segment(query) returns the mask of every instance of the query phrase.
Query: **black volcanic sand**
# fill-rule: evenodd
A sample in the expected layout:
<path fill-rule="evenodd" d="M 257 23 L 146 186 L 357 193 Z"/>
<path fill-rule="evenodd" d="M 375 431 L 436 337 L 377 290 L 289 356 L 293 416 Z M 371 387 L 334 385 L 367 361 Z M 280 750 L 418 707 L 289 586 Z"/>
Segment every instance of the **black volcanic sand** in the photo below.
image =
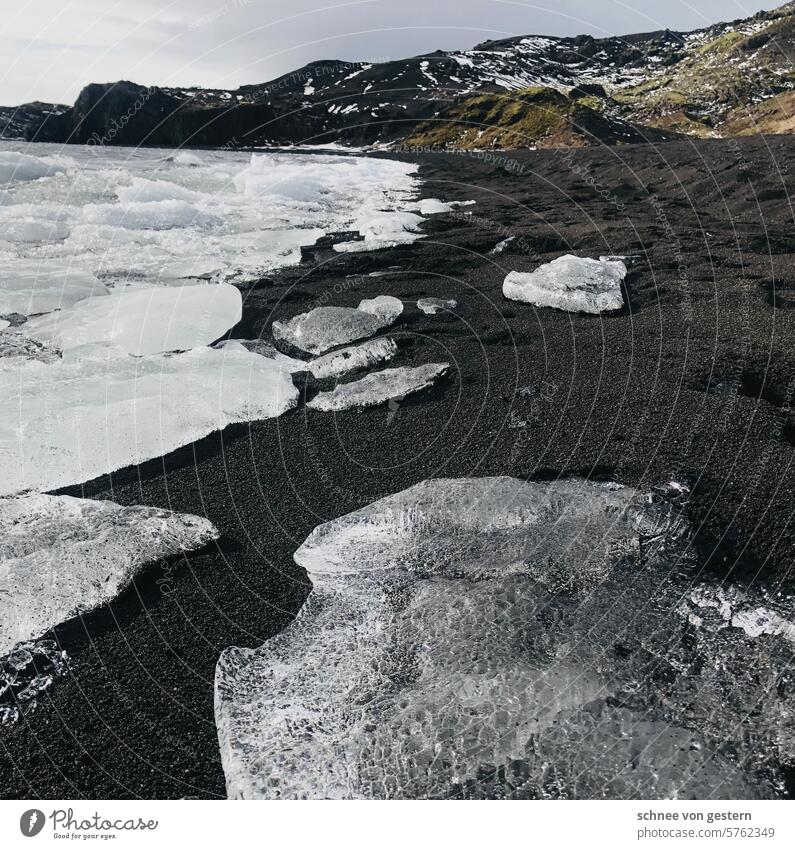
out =
<path fill-rule="evenodd" d="M 484 155 L 401 154 L 420 161 L 425 196 L 478 201 L 471 207 L 429 218 L 422 241 L 395 249 L 332 257 L 312 266 L 287 269 L 245 290 L 244 320 L 230 336 L 270 338 L 270 323 L 323 304 L 356 305 L 361 298 L 390 293 L 405 299 L 406 309 L 394 332 L 402 348 L 395 365 L 450 361 L 451 379 L 433 391 L 398 405 L 332 415 L 297 409 L 277 419 L 232 427 L 158 460 L 65 491 L 73 494 L 207 515 L 224 534 L 219 546 L 153 566 L 110 607 L 56 629 L 71 659 L 71 673 L 55 683 L 33 712 L 2 732 L 1 794 L 6 797 L 223 797 L 225 790 L 213 719 L 213 673 L 218 654 L 229 644 L 256 646 L 285 626 L 300 607 L 309 586 L 290 556 L 315 525 L 430 477 L 506 474 L 526 478 L 574 474 L 614 479 L 643 489 L 674 478 L 692 487 L 689 505 L 707 572 L 775 585 L 788 580 L 793 551 L 793 422 L 787 423 L 792 384 L 795 317 L 795 231 L 789 197 L 795 188 L 795 138 L 776 137 L 575 151 Z M 628 305 L 621 314 L 595 317 L 535 308 L 503 299 L 500 286 L 507 271 L 530 269 L 567 251 L 583 255 L 638 254 L 626 285 Z M 421 296 L 452 297 L 460 303 L 455 315 L 424 316 L 414 304 Z M 498 242 L 513 234 L 512 252 L 487 254 Z"/>

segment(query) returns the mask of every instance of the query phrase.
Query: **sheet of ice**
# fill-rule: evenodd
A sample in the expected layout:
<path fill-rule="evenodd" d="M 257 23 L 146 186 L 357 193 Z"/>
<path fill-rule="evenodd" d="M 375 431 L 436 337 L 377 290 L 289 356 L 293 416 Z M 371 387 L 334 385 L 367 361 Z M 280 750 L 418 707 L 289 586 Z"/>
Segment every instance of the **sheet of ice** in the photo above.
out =
<path fill-rule="evenodd" d="M 216 273 L 221 280 L 254 280 L 275 267 L 300 261 L 300 248 L 330 231 L 349 230 L 360 218 L 373 219 L 399 212 L 414 204 L 418 189 L 417 165 L 362 157 L 296 154 L 251 154 L 234 151 L 168 151 L 72 146 L 65 158 L 59 146 L 1 141 L 0 152 L 15 180 L 2 188 L 4 201 L 0 205 L 0 242 L 10 242 L 9 259 L 44 261 L 80 268 L 115 286 L 129 282 L 170 285 L 173 280 Z M 40 179 L 20 181 L 20 174 L 41 174 Z"/>
<path fill-rule="evenodd" d="M 67 308 L 83 299 L 107 294 L 107 288 L 99 282 L 93 274 L 82 270 L 42 260 L 34 262 L 24 261 L 11 261 L 3 264 L 0 270 L 0 316 L 15 313 L 26 315 L 34 315 Z"/>
<path fill-rule="evenodd" d="M 95 343 L 109 343 L 137 356 L 169 351 L 186 350 L 211 343 L 220 337 L 238 322 L 242 315 L 242 299 L 239 289 L 229 284 L 198 284 L 178 287 L 161 287 L 118 292 L 108 296 L 80 301 L 70 308 L 28 321 L 21 329 L 26 336 L 64 351 Z"/>
<path fill-rule="evenodd" d="M 16 493 L 28 489 L 45 491 L 90 480 L 99 475 L 161 456 L 234 423 L 274 417 L 297 405 L 298 393 L 287 370 L 271 360 L 246 351 L 199 348 L 181 354 L 134 357 L 111 347 L 95 346 L 89 350 L 77 349 L 79 356 L 50 364 L 22 358 L 0 358 L 0 392 L 5 402 L 5 413 L 0 422 L 0 494 Z"/>
<path fill-rule="evenodd" d="M 381 318 L 386 322 L 391 324 L 403 313 L 403 304 L 401 300 L 395 297 L 382 295 L 371 299 L 363 299 L 356 308 Z"/>
<path fill-rule="evenodd" d="M 274 321 L 272 329 L 274 339 L 284 342 L 298 349 L 313 354 L 322 354 L 333 348 L 369 337 L 390 324 L 391 320 L 359 309 L 344 307 L 317 307 L 306 313 L 302 313 L 286 322 Z"/>
<path fill-rule="evenodd" d="M 367 407 L 380 405 L 394 399 L 400 399 L 429 388 L 443 375 L 449 370 L 449 363 L 434 363 L 415 367 L 403 367 L 387 369 L 369 374 L 358 380 L 337 385 L 334 390 L 320 393 L 307 403 L 307 407 L 325 412 L 346 410 L 355 407 Z"/>
<path fill-rule="evenodd" d="M 358 345 L 344 348 L 328 353 L 309 362 L 307 367 L 313 376 L 319 379 L 338 377 L 353 371 L 368 368 L 391 360 L 397 352 L 397 346 L 393 339 L 386 337 L 379 337 L 362 343 Z"/>
<path fill-rule="evenodd" d="M 698 724 L 736 681 L 734 671 L 710 665 L 719 644 L 699 643 L 692 656 L 701 678 L 683 664 L 681 627 L 668 606 L 649 603 L 664 576 L 670 576 L 687 555 L 687 524 L 671 505 L 654 503 L 629 487 L 572 480 L 537 483 L 505 478 L 429 480 L 316 528 L 294 555 L 314 583 L 312 593 L 293 625 L 258 649 L 228 648 L 216 669 L 215 714 L 229 797 L 251 798 L 708 798 L 749 798 L 766 793 L 750 777 L 719 756 L 709 729 Z M 770 739 L 780 732 L 768 715 L 752 729 L 727 725 L 727 737 L 745 753 L 759 743 L 758 730 Z M 664 674 L 671 715 L 659 703 L 659 676 Z M 737 718 L 745 704 L 725 705 L 725 719 Z M 773 662 L 779 672 L 788 663 L 784 652 Z"/>
<path fill-rule="evenodd" d="M 269 343 L 261 339 L 252 340 L 240 339 L 229 339 L 216 344 L 216 348 L 229 351 L 248 351 L 269 359 L 290 373 L 295 373 L 309 370 L 311 364 L 306 361 L 290 357 L 281 352 Z"/>
<path fill-rule="evenodd" d="M 183 551 L 198 549 L 219 536 L 217 529 L 205 518 L 147 507 L 123 507 L 112 502 L 31 493 L 22 496 L 0 498 L 0 655 L 5 655 L 18 643 L 38 637 L 59 623 L 104 604 L 118 594 L 145 564 Z"/>
<path fill-rule="evenodd" d="M 596 314 L 622 308 L 623 302 L 621 283 L 628 272 L 622 261 L 602 260 L 565 255 L 539 267 L 531 273 L 512 271 L 506 277 L 503 284 L 503 293 L 507 298 L 532 304 L 539 307 L 550 307 L 568 311 Z"/>
<path fill-rule="evenodd" d="M 453 299 L 443 299 L 432 297 L 427 298 L 422 298 L 417 301 L 417 306 L 424 314 L 434 315 L 441 311 L 451 311 L 457 307 L 457 302 Z"/>

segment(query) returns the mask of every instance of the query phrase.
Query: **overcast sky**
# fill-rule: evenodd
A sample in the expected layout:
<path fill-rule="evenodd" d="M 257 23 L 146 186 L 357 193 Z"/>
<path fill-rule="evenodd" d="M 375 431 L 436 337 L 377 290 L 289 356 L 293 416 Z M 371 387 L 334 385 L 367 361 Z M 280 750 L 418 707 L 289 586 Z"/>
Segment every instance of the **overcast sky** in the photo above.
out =
<path fill-rule="evenodd" d="M 586 33 L 601 36 L 669 28 L 683 30 L 741 17 L 780 5 L 780 0 L 689 0 L 557 0 L 533 4 L 519 0 L 352 0 L 332 3 L 315 0 L 48 0 L 5 0 L 0 29 L 0 105 L 14 105 L 36 99 L 71 104 L 84 84 L 129 79 L 142 84 L 225 87 L 264 82 L 317 58 L 381 61 L 443 49 L 467 48 L 485 39 L 528 33 L 563 35 Z"/>

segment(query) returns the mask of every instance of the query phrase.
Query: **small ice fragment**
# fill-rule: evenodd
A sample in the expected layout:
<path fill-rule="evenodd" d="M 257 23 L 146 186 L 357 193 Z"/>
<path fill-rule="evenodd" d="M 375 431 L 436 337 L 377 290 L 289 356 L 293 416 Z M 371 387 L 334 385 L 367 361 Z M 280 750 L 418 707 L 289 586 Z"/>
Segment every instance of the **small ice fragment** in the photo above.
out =
<path fill-rule="evenodd" d="M 37 637 L 56 625 L 80 613 L 88 611 L 114 598 L 146 563 L 187 550 L 196 550 L 219 536 L 218 530 L 205 518 L 142 506 L 124 507 L 112 502 L 31 493 L 25 495 L 0 499 L 0 628 L 0 655 L 7 653 L 17 643 Z"/>
<path fill-rule="evenodd" d="M 391 296 L 378 296 L 372 299 L 365 299 L 360 302 L 357 308 L 363 311 L 379 317 L 390 324 L 396 320 L 403 312 L 403 303 L 398 298 Z"/>
<path fill-rule="evenodd" d="M 427 198 L 420 201 L 418 205 L 419 213 L 424 216 L 427 215 L 444 213 L 453 211 L 453 206 L 438 199 L 434 198 Z"/>
<path fill-rule="evenodd" d="M 422 298 L 417 301 L 417 307 L 424 313 L 430 315 L 434 315 L 438 312 L 443 311 L 449 311 L 457 308 L 457 301 L 450 299 L 443 299 L 432 297 L 428 298 Z"/>
<path fill-rule="evenodd" d="M 512 271 L 506 277 L 503 284 L 503 293 L 507 298 L 532 304 L 538 307 L 549 307 L 574 312 L 597 314 L 607 311 L 620 309 L 623 305 L 621 283 L 628 272 L 622 261 L 603 261 L 566 255 L 540 266 L 531 273 Z"/>
<path fill-rule="evenodd" d="M 357 345 L 335 350 L 305 364 L 314 377 L 320 379 L 340 376 L 355 370 L 359 370 L 391 360 L 397 352 L 397 344 L 389 337 L 379 337 Z"/>
<path fill-rule="evenodd" d="M 317 307 L 306 313 L 300 314 L 286 322 L 274 321 L 272 329 L 274 339 L 290 344 L 294 347 L 312 354 L 321 354 L 333 348 L 372 336 L 379 330 L 387 326 L 391 321 L 359 309 L 344 307 Z"/>
<path fill-rule="evenodd" d="M 516 241 L 517 237 L 513 235 L 500 241 L 489 251 L 489 255 L 499 255 L 503 253 Z"/>
<path fill-rule="evenodd" d="M 63 265 L 32 261 L 6 262 L 0 270 L 0 314 L 18 313 L 29 316 L 67 308 L 86 298 L 106 295 L 108 291 L 91 273 Z"/>
<path fill-rule="evenodd" d="M 308 408 L 323 411 L 340 411 L 355 407 L 369 407 L 385 403 L 392 399 L 404 397 L 431 387 L 435 381 L 449 370 L 449 363 L 434 363 L 416 367 L 403 367 L 388 369 L 370 374 L 356 381 L 337 385 L 333 391 L 320 393 L 307 403 Z"/>
<path fill-rule="evenodd" d="M 97 342 L 111 343 L 139 356 L 167 351 L 186 350 L 208 344 L 219 338 L 240 320 L 242 313 L 242 299 L 238 288 L 228 284 L 199 284 L 179 287 L 164 287 L 126 291 L 99 298 L 90 298 L 79 302 L 72 307 L 26 322 L 21 331 L 29 337 L 65 350 Z"/>
<path fill-rule="evenodd" d="M 4 330 L 10 326 L 11 325 L 10 321 L 4 319 L 0 319 L 0 331 Z"/>

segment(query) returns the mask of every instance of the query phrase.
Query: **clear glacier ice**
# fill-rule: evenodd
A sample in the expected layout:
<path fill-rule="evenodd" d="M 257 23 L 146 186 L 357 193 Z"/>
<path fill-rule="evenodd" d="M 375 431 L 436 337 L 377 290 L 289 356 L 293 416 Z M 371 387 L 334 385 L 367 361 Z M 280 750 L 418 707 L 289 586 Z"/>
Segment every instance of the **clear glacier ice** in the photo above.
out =
<path fill-rule="evenodd" d="M 511 271 L 506 277 L 503 284 L 503 293 L 507 298 L 532 304 L 538 307 L 549 307 L 568 311 L 594 314 L 621 309 L 623 305 L 622 282 L 627 272 L 625 264 L 620 260 L 582 258 L 571 255 L 565 255 L 540 266 L 532 272 Z"/>
<path fill-rule="evenodd" d="M 0 425 L 0 494 L 16 493 L 28 489 L 45 491 L 90 480 L 99 475 L 158 457 L 234 423 L 275 417 L 297 405 L 298 393 L 287 370 L 274 361 L 245 350 L 194 349 L 185 353 L 134 357 L 118 349 L 99 345 L 89 347 L 91 355 L 79 348 L 80 356 L 49 363 L 21 357 L 0 357 L 0 391 L 7 407 Z"/>
<path fill-rule="evenodd" d="M 793 757 L 793 694 L 786 685 L 792 645 L 772 634 L 751 638 L 739 628 L 696 628 L 680 609 L 699 574 L 689 540 L 689 526 L 677 507 L 623 486 L 572 479 L 530 483 L 505 477 L 427 481 L 315 528 L 294 556 L 312 580 L 313 591 L 293 624 L 258 649 L 230 648 L 221 655 L 216 672 L 215 714 L 229 797 L 256 798 L 763 798 L 777 795 L 776 768 Z"/>
<path fill-rule="evenodd" d="M 272 329 L 274 339 L 288 344 L 298 349 L 315 355 L 322 354 L 331 349 L 372 336 L 380 330 L 392 323 L 391 319 L 362 310 L 348 307 L 324 307 L 315 308 L 306 313 L 302 313 L 287 321 L 274 321 Z"/>
<path fill-rule="evenodd" d="M 338 349 L 314 359 L 305 365 L 315 378 L 321 379 L 341 376 L 352 371 L 364 369 L 391 360 L 397 352 L 397 346 L 393 339 L 386 337 L 378 337 L 353 346 Z"/>
<path fill-rule="evenodd" d="M 26 336 L 64 351 L 95 343 L 108 343 L 138 356 L 168 351 L 186 350 L 211 343 L 220 337 L 238 322 L 242 315 L 242 299 L 239 289 L 229 284 L 198 284 L 174 287 L 122 290 L 100 298 L 91 298 L 78 302 L 71 307 L 29 321 L 21 327 Z"/>
<path fill-rule="evenodd" d="M 371 373 L 357 380 L 338 384 L 333 390 L 319 393 L 306 404 L 308 408 L 325 412 L 340 411 L 356 407 L 367 407 L 380 405 L 394 399 L 400 399 L 429 388 L 442 376 L 449 371 L 449 363 L 431 363 L 416 367 L 397 367 Z"/>
<path fill-rule="evenodd" d="M 442 299 L 435 297 L 429 297 L 427 298 L 422 298 L 417 301 L 417 306 L 424 314 L 434 315 L 440 312 L 454 310 L 457 306 L 457 302 L 453 299 Z"/>
<path fill-rule="evenodd" d="M 392 296 L 381 295 L 370 299 L 365 299 L 360 302 L 357 309 L 371 314 L 381 318 L 388 323 L 392 323 L 403 313 L 403 304 L 401 300 Z"/>
<path fill-rule="evenodd" d="M 184 551 L 197 549 L 220 536 L 218 531 L 206 518 L 143 506 L 125 507 L 112 502 L 35 493 L 0 498 L 0 655 L 6 655 L 17 644 L 40 636 L 56 625 L 76 615 L 98 607 L 115 597 L 146 563 Z"/>

